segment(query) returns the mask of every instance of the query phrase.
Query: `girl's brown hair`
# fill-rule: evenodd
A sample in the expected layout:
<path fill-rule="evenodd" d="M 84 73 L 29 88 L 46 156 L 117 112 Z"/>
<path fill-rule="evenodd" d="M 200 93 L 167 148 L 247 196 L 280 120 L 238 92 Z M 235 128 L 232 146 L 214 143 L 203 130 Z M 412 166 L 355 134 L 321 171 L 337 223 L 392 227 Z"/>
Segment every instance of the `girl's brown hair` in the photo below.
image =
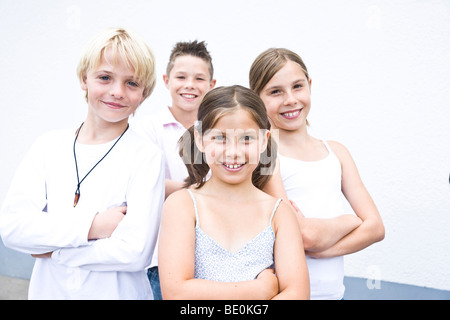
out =
<path fill-rule="evenodd" d="M 194 132 L 197 131 L 200 135 L 208 130 L 213 128 L 219 119 L 223 116 L 238 109 L 243 109 L 247 111 L 258 125 L 260 129 L 266 130 L 270 130 L 270 124 L 264 104 L 260 97 L 253 91 L 244 87 L 236 85 L 228 87 L 220 87 L 212 90 L 207 93 L 199 107 L 198 114 L 198 120 L 195 125 L 189 128 L 179 140 L 179 153 L 183 160 L 187 168 L 189 175 L 185 182 L 185 187 L 196 185 L 197 189 L 204 185 L 206 176 L 209 170 L 209 166 L 204 160 L 204 155 L 198 148 L 195 142 Z M 269 180 L 275 166 L 277 153 L 275 143 L 269 135 L 266 151 L 261 153 L 261 157 L 257 168 L 253 171 L 252 178 L 253 184 L 261 190 Z"/>
<path fill-rule="evenodd" d="M 250 88 L 256 92 L 259 95 L 266 85 L 279 70 L 284 67 L 287 61 L 292 61 L 298 64 L 302 69 L 306 76 L 308 83 L 310 79 L 307 68 L 301 57 L 295 53 L 285 48 L 272 48 L 263 52 L 256 58 L 251 67 L 249 74 L 249 82 Z M 308 121 L 305 122 L 309 125 Z"/>

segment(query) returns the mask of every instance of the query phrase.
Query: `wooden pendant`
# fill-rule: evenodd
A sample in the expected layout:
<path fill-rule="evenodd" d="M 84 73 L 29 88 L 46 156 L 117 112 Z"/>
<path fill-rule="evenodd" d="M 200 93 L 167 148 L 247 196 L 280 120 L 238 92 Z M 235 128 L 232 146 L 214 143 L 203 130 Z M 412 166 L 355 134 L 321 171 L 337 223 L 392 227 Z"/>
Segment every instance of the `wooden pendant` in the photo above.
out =
<path fill-rule="evenodd" d="M 78 189 L 75 193 L 74 204 L 74 206 L 75 208 L 78 202 L 80 197 L 80 193 Z"/>

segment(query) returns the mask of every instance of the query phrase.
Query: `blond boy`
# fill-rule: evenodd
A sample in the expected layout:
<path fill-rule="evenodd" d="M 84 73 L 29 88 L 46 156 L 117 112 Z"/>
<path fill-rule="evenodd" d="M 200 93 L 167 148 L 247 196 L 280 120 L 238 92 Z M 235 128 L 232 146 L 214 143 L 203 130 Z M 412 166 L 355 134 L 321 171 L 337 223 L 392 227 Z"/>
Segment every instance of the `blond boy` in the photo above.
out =
<path fill-rule="evenodd" d="M 164 159 L 157 147 L 141 137 L 128 127 L 128 118 L 151 93 L 155 83 L 154 61 L 152 52 L 138 36 L 124 29 L 107 29 L 99 34 L 87 45 L 77 69 L 81 87 L 86 93 L 88 108 L 86 119 L 78 128 L 62 131 L 49 132 L 38 139 L 18 169 L 0 214 L 0 232 L 5 245 L 19 251 L 32 254 L 36 259 L 30 283 L 29 299 L 150 299 L 152 295 L 145 273 L 155 247 L 160 220 L 160 213 L 164 197 Z"/>

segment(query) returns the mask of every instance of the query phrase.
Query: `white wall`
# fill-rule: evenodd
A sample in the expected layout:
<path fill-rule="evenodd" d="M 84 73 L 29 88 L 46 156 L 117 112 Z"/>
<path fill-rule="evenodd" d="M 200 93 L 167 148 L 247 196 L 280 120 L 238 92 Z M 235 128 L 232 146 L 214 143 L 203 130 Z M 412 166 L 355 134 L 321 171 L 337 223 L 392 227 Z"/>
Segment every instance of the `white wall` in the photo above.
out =
<path fill-rule="evenodd" d="M 161 80 L 172 47 L 178 40 L 206 40 L 212 56 L 219 85 L 248 84 L 248 70 L 255 57 L 269 47 L 286 47 L 297 52 L 304 58 L 313 79 L 313 103 L 310 118 L 313 132 L 318 136 L 343 142 L 352 152 L 364 181 L 376 202 L 386 225 L 386 237 L 384 241 L 346 259 L 346 275 L 383 280 L 450 290 L 450 131 L 448 124 L 450 117 L 450 1 L 396 0 L 391 1 L 325 0 L 295 0 L 159 1 L 100 1 L 0 0 L 0 147 L 2 151 L 0 170 L 0 203 L 2 202 L 17 165 L 37 136 L 51 129 L 77 126 L 85 118 L 86 106 L 76 78 L 75 70 L 82 47 L 97 31 L 110 26 L 130 27 L 143 35 L 155 52 L 159 76 Z M 159 80 L 155 93 L 141 106 L 137 116 L 154 111 L 170 103 L 166 89 Z M 3 255 L 0 264 L 15 262 Z"/>

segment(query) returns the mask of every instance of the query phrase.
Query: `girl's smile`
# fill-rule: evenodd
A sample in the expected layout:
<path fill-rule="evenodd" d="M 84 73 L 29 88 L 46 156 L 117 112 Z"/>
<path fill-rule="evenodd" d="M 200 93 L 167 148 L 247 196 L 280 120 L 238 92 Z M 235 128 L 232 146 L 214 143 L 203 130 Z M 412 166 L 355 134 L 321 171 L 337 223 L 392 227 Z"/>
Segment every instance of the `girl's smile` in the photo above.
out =
<path fill-rule="evenodd" d="M 300 115 L 303 109 L 302 107 L 301 109 L 289 111 L 287 112 L 280 113 L 280 115 L 286 119 L 297 119 Z"/>
<path fill-rule="evenodd" d="M 222 164 L 225 168 L 227 170 L 231 172 L 235 172 L 240 171 L 245 164 L 246 163 L 239 164 L 235 163 L 231 164 L 227 163 L 222 163 Z"/>

